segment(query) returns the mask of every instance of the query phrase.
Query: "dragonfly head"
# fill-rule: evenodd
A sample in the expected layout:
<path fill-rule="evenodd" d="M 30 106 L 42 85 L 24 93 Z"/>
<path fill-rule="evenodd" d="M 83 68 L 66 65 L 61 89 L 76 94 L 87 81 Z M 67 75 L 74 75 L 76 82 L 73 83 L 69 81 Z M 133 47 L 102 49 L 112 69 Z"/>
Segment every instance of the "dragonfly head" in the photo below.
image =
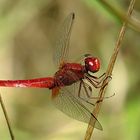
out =
<path fill-rule="evenodd" d="M 100 67 L 100 60 L 96 57 L 94 57 L 90 55 L 85 55 L 86 59 L 85 57 L 85 67 L 86 71 L 90 71 L 90 72 L 94 73 L 98 71 L 99 71 Z"/>

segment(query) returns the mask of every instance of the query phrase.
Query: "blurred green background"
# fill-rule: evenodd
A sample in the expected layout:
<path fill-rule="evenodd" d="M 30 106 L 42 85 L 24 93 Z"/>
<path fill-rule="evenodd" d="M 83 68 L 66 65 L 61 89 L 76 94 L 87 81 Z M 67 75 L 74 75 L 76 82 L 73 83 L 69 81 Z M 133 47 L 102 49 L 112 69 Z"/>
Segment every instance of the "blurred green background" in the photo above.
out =
<path fill-rule="evenodd" d="M 45 77 L 53 75 L 56 70 L 54 64 L 52 57 L 55 50 L 53 46 L 58 29 L 64 19 L 70 12 L 74 12 L 76 16 L 71 36 L 70 45 L 70 59 L 73 61 L 86 53 L 89 53 L 99 57 L 101 61 L 101 71 L 96 75 L 101 75 L 106 69 L 121 27 L 119 19 L 115 16 L 105 10 L 102 5 L 95 2 L 95 0 L 39 0 L 41 1 L 35 0 L 0 0 L 0 60 L 1 64 L 0 73 L 0 79 L 28 79 L 40 77 Z M 109 84 L 106 96 L 110 96 L 115 92 L 115 96 L 104 101 L 98 118 L 102 125 L 104 130 L 102 131 L 95 130 L 94 135 L 91 139 L 98 140 L 139 140 L 140 138 L 140 71 L 140 34 L 128 28 L 123 42 L 123 46 L 118 56 L 113 73 L 111 82 Z M 51 93 L 48 89 L 18 88 L 1 88 L 0 92 L 4 100 L 16 139 L 21 140 L 83 140 L 87 128 L 87 124 L 79 122 L 68 117 L 53 106 L 51 102 Z M 10 138 L 2 110 L 0 108 L 0 140 L 10 140 Z M 113 0 L 108 0 L 108 2 L 118 9 L 122 8 L 126 11 L 129 4 L 129 0 L 120 0 L 116 2 Z M 137 0 L 133 16 L 135 20 L 140 21 L 140 1 Z"/>

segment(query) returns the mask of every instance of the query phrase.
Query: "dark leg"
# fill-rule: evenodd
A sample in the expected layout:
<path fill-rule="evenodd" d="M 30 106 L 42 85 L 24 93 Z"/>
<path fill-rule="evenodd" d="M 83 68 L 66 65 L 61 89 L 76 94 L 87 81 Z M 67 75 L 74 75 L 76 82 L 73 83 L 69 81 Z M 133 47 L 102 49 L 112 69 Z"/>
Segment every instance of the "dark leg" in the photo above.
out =
<path fill-rule="evenodd" d="M 87 75 L 95 79 L 99 79 L 104 78 L 106 73 L 104 73 L 100 76 L 98 77 L 94 76 L 89 73 L 87 73 Z"/>
<path fill-rule="evenodd" d="M 94 106 L 94 104 L 90 102 L 87 100 L 86 100 L 80 96 L 80 95 L 82 84 L 85 90 L 85 92 L 88 98 L 89 97 L 90 97 L 86 88 L 82 80 L 81 79 L 79 88 L 78 93 L 78 97 L 85 102 Z"/>
<path fill-rule="evenodd" d="M 105 73 L 103 74 L 99 77 L 94 76 L 88 73 L 84 76 L 91 78 L 90 79 L 96 83 L 96 85 L 99 85 L 105 78 Z"/>
<path fill-rule="evenodd" d="M 105 77 L 105 73 L 98 78 L 100 79 L 102 76 L 103 78 L 100 81 L 97 81 L 98 77 L 92 76 L 93 75 L 87 74 L 87 75 L 85 75 L 86 78 L 95 88 L 100 88 L 102 86 L 101 83 L 105 80 L 106 80 L 110 78 L 110 80 L 108 80 L 104 86 L 106 86 L 111 79 L 111 76 L 107 76 L 107 77 Z M 103 77 L 104 76 L 104 77 Z"/>
<path fill-rule="evenodd" d="M 92 81 L 94 80 L 89 77 L 86 77 L 87 81 L 92 84 L 95 88 L 101 88 L 102 87 L 102 84 L 96 83 L 94 82 L 96 81 Z M 92 96 L 88 94 L 90 93 L 88 93 L 84 83 L 83 82 L 83 86 L 85 90 L 87 97 L 91 99 L 99 99 L 99 97 L 90 97 Z M 103 86 L 104 88 L 108 83 L 109 81 L 107 81 Z M 105 98 L 109 98 L 115 95 L 112 95 L 108 97 L 103 97 Z M 103 80 L 105 80 L 109 77 L 105 77 L 107 78 Z M 101 102 L 99 101 L 98 101 L 96 102 Z"/>
<path fill-rule="evenodd" d="M 100 88 L 102 85 L 99 84 L 103 81 L 96 83 L 98 82 L 96 82 L 92 79 L 91 79 L 88 77 L 85 78 L 89 81 L 87 82 L 89 82 L 96 88 Z"/>

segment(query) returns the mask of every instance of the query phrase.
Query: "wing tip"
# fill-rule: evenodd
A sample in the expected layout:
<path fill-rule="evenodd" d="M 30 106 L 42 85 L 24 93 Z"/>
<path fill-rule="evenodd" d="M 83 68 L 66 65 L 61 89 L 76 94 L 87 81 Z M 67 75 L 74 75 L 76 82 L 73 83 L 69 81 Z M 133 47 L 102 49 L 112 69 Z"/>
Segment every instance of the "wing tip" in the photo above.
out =
<path fill-rule="evenodd" d="M 75 13 L 73 12 L 70 14 L 72 15 L 72 19 L 75 19 Z"/>
<path fill-rule="evenodd" d="M 103 127 L 102 126 L 95 116 L 91 113 L 91 116 L 95 119 L 92 119 L 96 121 L 94 122 L 93 120 L 93 123 L 91 119 L 89 123 L 92 123 L 90 125 L 95 127 L 97 129 L 103 131 Z"/>

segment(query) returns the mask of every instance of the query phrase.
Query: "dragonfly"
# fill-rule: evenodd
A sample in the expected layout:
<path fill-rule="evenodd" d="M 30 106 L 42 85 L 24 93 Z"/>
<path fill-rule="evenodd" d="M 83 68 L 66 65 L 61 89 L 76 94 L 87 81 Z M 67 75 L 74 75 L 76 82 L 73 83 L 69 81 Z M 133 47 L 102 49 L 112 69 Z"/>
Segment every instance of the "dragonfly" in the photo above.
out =
<path fill-rule="evenodd" d="M 86 105 L 87 104 L 93 106 L 95 105 L 88 100 L 91 99 L 96 100 L 99 98 L 92 96 L 93 88 L 99 88 L 100 84 L 103 80 L 105 76 L 105 74 L 104 74 L 99 77 L 94 76 L 94 73 L 98 72 L 100 68 L 100 60 L 96 57 L 93 56 L 89 54 L 84 55 L 84 61 L 83 59 L 84 64 L 78 63 L 71 63 L 68 61 L 69 45 L 70 37 L 73 24 L 75 19 L 75 15 L 74 13 L 70 13 L 64 20 L 58 33 L 58 37 L 56 40 L 56 45 L 55 43 L 56 50 L 54 54 L 54 60 L 55 64 L 58 69 L 54 75 L 54 76 L 40 78 L 21 80 L 0 80 L 0 86 L 6 87 L 37 88 L 47 88 L 51 90 L 52 92 L 52 100 L 56 107 L 64 113 L 70 117 L 83 122 L 88 123 L 90 122 L 90 125 L 100 130 L 102 130 L 102 126 L 95 116 Z"/>

